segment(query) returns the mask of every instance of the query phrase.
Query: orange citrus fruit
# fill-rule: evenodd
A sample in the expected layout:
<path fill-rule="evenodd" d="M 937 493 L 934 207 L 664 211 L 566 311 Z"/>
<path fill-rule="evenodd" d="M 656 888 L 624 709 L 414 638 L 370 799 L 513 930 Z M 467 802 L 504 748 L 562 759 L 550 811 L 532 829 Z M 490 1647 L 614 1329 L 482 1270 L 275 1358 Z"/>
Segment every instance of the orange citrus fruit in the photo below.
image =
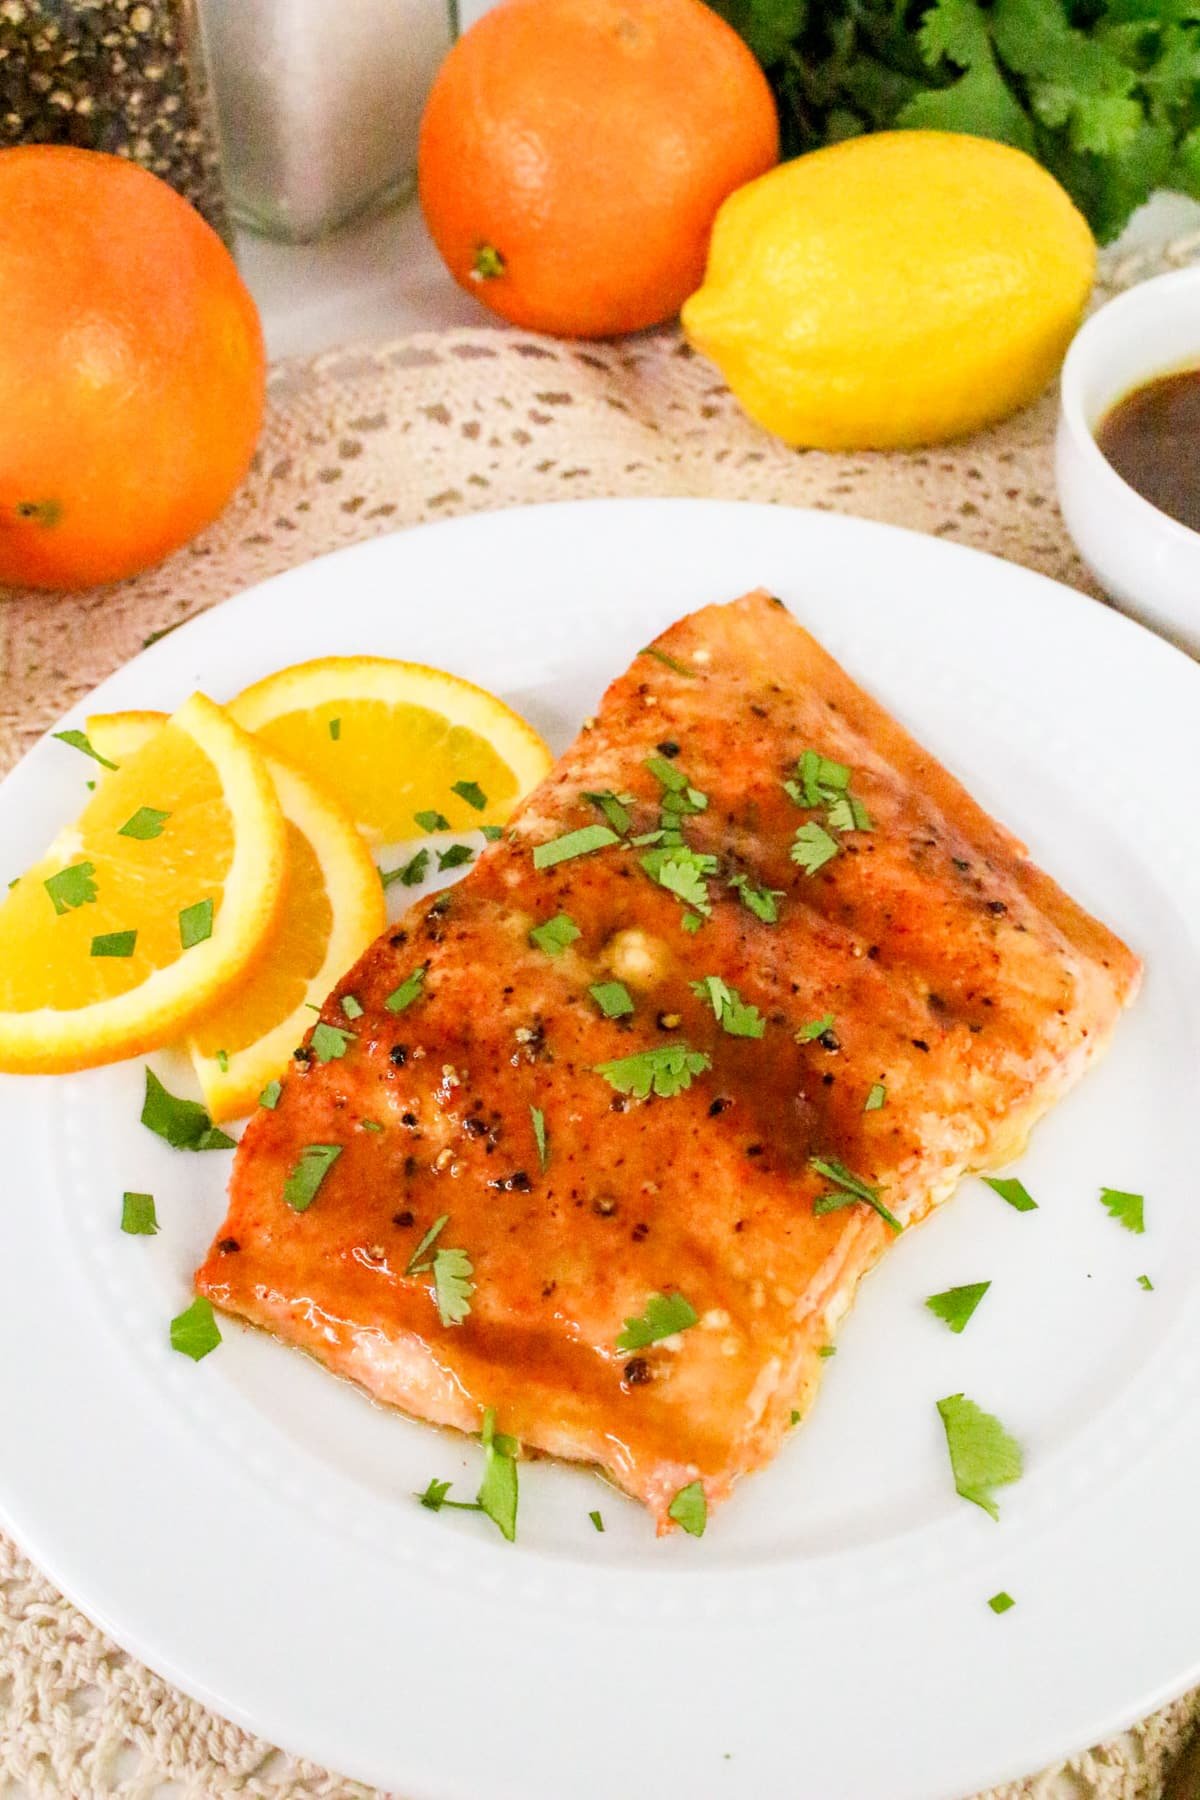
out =
<path fill-rule="evenodd" d="M 419 149 L 420 200 L 432 237 L 456 281 L 503 317 L 523 327 L 569 337 L 597 337 L 635 330 L 670 318 L 701 281 L 713 218 L 726 196 L 778 160 L 778 121 L 769 85 L 750 51 L 730 26 L 699 0 L 504 0 L 468 29 L 441 66 L 423 117 Z"/>
<path fill-rule="evenodd" d="M 155 563 L 195 535 L 220 512 L 248 469 L 261 424 L 266 376 L 261 328 L 253 301 L 223 243 L 193 208 L 161 180 L 122 158 L 65 146 L 28 145 L 0 151 L 0 584 L 67 590 L 124 577 Z"/>

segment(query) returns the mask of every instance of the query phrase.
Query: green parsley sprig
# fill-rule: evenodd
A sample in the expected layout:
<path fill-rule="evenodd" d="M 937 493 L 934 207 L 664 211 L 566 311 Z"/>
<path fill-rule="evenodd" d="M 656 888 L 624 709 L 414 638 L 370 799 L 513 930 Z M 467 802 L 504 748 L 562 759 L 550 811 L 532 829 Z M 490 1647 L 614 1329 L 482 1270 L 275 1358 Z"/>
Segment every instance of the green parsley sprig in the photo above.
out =
<path fill-rule="evenodd" d="M 670 1099 L 691 1087 L 693 1079 L 711 1068 L 711 1060 L 705 1053 L 696 1051 L 683 1043 L 673 1043 L 595 1065 L 595 1069 L 620 1093 L 643 1101 L 652 1095 Z"/>

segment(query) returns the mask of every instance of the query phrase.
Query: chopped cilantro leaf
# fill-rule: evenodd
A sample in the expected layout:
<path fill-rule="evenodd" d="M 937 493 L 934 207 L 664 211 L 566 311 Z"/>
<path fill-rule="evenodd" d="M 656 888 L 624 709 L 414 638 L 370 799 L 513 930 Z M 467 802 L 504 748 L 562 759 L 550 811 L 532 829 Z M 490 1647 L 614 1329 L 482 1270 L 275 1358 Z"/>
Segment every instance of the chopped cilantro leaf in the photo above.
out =
<path fill-rule="evenodd" d="M 1021 1213 L 1038 1209 L 1038 1205 L 1021 1182 L 1014 1178 L 997 1178 L 982 1176 L 983 1181 L 1013 1208 Z"/>
<path fill-rule="evenodd" d="M 53 903 L 57 915 L 62 916 L 69 910 L 97 900 L 94 863 L 84 861 L 61 870 L 44 881 L 44 886 Z"/>
<path fill-rule="evenodd" d="M 886 1102 L 887 1094 L 886 1086 L 881 1082 L 876 1082 L 870 1089 L 863 1107 L 864 1112 L 869 1112 L 883 1108 Z"/>
<path fill-rule="evenodd" d="M 186 950 L 212 937 L 214 906 L 212 898 L 207 898 L 180 910 L 178 921 L 181 946 Z"/>
<path fill-rule="evenodd" d="M 442 872 L 469 863 L 474 859 L 475 851 L 470 847 L 461 843 L 456 843 L 437 853 L 437 871 Z"/>
<path fill-rule="evenodd" d="M 432 1265 L 431 1261 L 422 1260 L 449 1221 L 449 1214 L 443 1214 L 438 1217 L 424 1235 L 413 1252 L 404 1271 L 405 1276 L 412 1276 L 428 1270 Z"/>
<path fill-rule="evenodd" d="M 698 1315 L 693 1307 L 681 1293 L 666 1294 L 654 1293 L 649 1297 L 642 1316 L 626 1318 L 621 1332 L 616 1339 L 616 1349 L 623 1353 L 639 1350 L 697 1324 Z"/>
<path fill-rule="evenodd" d="M 685 1532 L 698 1538 L 704 1535 L 707 1519 L 707 1507 L 703 1482 L 695 1480 L 678 1491 L 670 1503 L 668 1510 L 669 1517 L 680 1525 Z"/>
<path fill-rule="evenodd" d="M 442 813 L 436 810 L 423 810 L 414 814 L 414 819 L 417 825 L 425 832 L 445 831 L 450 829 L 449 822 Z"/>
<path fill-rule="evenodd" d="M 356 1039 L 357 1033 L 321 1021 L 314 1027 L 310 1041 L 310 1047 L 320 1063 L 341 1059 L 345 1056 L 351 1042 Z"/>
<path fill-rule="evenodd" d="M 1138 1284 L 1144 1291 L 1153 1291 L 1154 1284 L 1146 1274 L 1138 1275 Z"/>
<path fill-rule="evenodd" d="M 471 1310 L 470 1301 L 475 1289 L 472 1280 L 473 1266 L 466 1251 L 455 1248 L 439 1248 L 433 1256 L 433 1270 L 436 1305 L 441 1323 L 446 1326 L 458 1326 Z"/>
<path fill-rule="evenodd" d="M 598 1533 L 604 1533 L 605 1528 L 600 1510 L 591 1510 L 588 1516 L 594 1527 Z"/>
<path fill-rule="evenodd" d="M 363 1016 L 363 1007 L 355 995 L 350 992 L 341 997 L 340 1005 L 344 1015 L 351 1020 L 355 1020 Z"/>
<path fill-rule="evenodd" d="M 794 1033 L 795 1041 L 802 1043 L 814 1041 L 820 1038 L 827 1032 L 832 1030 L 835 1024 L 835 1018 L 832 1013 L 828 1013 L 821 1018 L 807 1022 Z"/>
<path fill-rule="evenodd" d="M 650 645 L 643 648 L 638 654 L 652 657 L 679 675 L 695 679 L 699 672 L 688 667 L 654 645 Z"/>
<path fill-rule="evenodd" d="M 545 1172 L 549 1163 L 549 1147 L 543 1111 L 531 1105 L 530 1110 L 531 1121 L 541 1172 Z"/>
<path fill-rule="evenodd" d="M 993 1495 L 994 1488 L 1016 1481 L 1022 1473 L 1023 1463 L 1020 1447 L 996 1418 L 960 1393 L 940 1400 L 936 1406 L 943 1422 L 956 1489 L 960 1496 L 987 1511 L 994 1520 L 1000 1514 Z"/>
<path fill-rule="evenodd" d="M 400 1012 L 405 1010 L 421 995 L 428 965 L 423 964 L 417 966 L 403 982 L 386 997 L 385 1007 L 392 1012 Z"/>
<path fill-rule="evenodd" d="M 632 1014 L 635 1009 L 633 1000 L 624 984 L 616 980 L 589 986 L 589 993 L 603 1014 L 610 1018 L 616 1018 Z"/>
<path fill-rule="evenodd" d="M 359 1121 L 360 1128 L 364 1130 L 378 1133 L 384 1130 L 383 1125 L 372 1119 L 364 1118 Z"/>
<path fill-rule="evenodd" d="M 866 808 L 856 796 L 850 795 L 849 799 L 853 818 L 853 829 L 864 832 L 873 831 L 873 824 L 870 816 Z"/>
<path fill-rule="evenodd" d="M 670 760 L 661 756 L 646 758 L 644 765 L 666 791 L 673 793 L 683 793 L 689 785 L 687 776 Z"/>
<path fill-rule="evenodd" d="M 680 923 L 682 928 L 691 934 L 698 932 L 703 925 L 705 919 L 698 913 L 686 912 L 681 916 Z"/>
<path fill-rule="evenodd" d="M 503 827 L 497 824 L 484 824 L 480 829 L 485 839 L 489 842 L 499 841 L 503 835 Z"/>
<path fill-rule="evenodd" d="M 628 811 L 629 798 L 607 790 L 602 792 L 583 792 L 581 797 L 600 810 L 608 824 L 614 831 L 623 836 L 627 834 L 632 823 L 632 814 Z"/>
<path fill-rule="evenodd" d="M 172 1348 L 198 1363 L 221 1343 L 221 1334 L 215 1320 L 212 1304 L 206 1297 L 197 1296 L 188 1308 L 170 1321 L 170 1341 Z"/>
<path fill-rule="evenodd" d="M 663 1098 L 673 1097 L 691 1086 L 693 1078 L 711 1068 L 710 1057 L 681 1043 L 661 1046 L 595 1065 L 595 1069 L 619 1092 L 644 1100 L 652 1093 Z"/>
<path fill-rule="evenodd" d="M 962 1285 L 950 1288 L 927 1298 L 924 1304 L 934 1315 L 940 1319 L 956 1334 L 961 1333 L 991 1285 L 990 1280 L 978 1283 Z"/>
<path fill-rule="evenodd" d="M 265 1109 L 273 1110 L 277 1107 L 282 1091 L 282 1084 L 278 1079 L 274 1079 L 265 1085 L 259 1096 L 258 1104 Z"/>
<path fill-rule="evenodd" d="M 171 1095 L 148 1066 L 145 1071 L 145 1098 L 140 1118 L 143 1125 L 163 1138 L 173 1147 L 197 1152 L 235 1147 L 235 1140 L 213 1125 L 207 1110 L 199 1103 Z"/>
<path fill-rule="evenodd" d="M 995 1614 L 1000 1615 L 1011 1609 L 1015 1604 L 1013 1598 L 1006 1592 L 1002 1590 L 990 1597 L 987 1603 L 989 1607 Z"/>
<path fill-rule="evenodd" d="M 342 1153 L 342 1146 L 330 1144 L 311 1144 L 304 1146 L 284 1181 L 283 1199 L 294 1212 L 303 1212 L 312 1204 L 327 1174 Z"/>
<path fill-rule="evenodd" d="M 221 1072 L 228 1073 L 229 1061 L 228 1052 L 224 1049 L 218 1049 L 215 1054 L 215 1059 Z"/>
<path fill-rule="evenodd" d="M 824 1359 L 831 1358 L 837 1354 L 837 1349 L 835 1345 L 827 1344 L 819 1347 L 817 1352 L 818 1356 Z"/>
<path fill-rule="evenodd" d="M 515 1541 L 518 1504 L 518 1475 L 515 1457 L 516 1447 L 512 1440 L 495 1432 L 495 1414 L 490 1407 L 485 1413 L 481 1438 L 485 1453 L 485 1466 L 477 1498 L 477 1505 L 493 1522 L 507 1541 Z"/>
<path fill-rule="evenodd" d="M 763 923 L 774 924 L 778 922 L 778 903 L 784 896 L 784 891 L 754 886 L 746 875 L 738 873 L 730 877 L 728 885 L 736 891 L 742 904 Z"/>
<path fill-rule="evenodd" d="M 811 820 L 797 830 L 790 852 L 791 860 L 799 865 L 807 875 L 812 876 L 839 854 L 840 845 L 819 823 Z"/>
<path fill-rule="evenodd" d="M 451 791 L 463 799 L 466 804 L 476 811 L 484 811 L 488 803 L 486 796 L 476 782 L 463 780 L 452 784 Z"/>
<path fill-rule="evenodd" d="M 158 838 L 161 834 L 165 823 L 171 816 L 170 812 L 144 806 L 138 809 L 118 830 L 118 835 L 140 840 L 150 840 Z"/>
<path fill-rule="evenodd" d="M 663 845 L 647 851 L 639 860 L 644 871 L 661 886 L 702 916 L 710 916 L 712 909 L 706 878 L 716 872 L 719 860 L 711 854 L 698 852 L 685 845 Z"/>
<path fill-rule="evenodd" d="M 115 770 L 120 766 L 96 752 L 85 732 L 77 729 L 69 729 L 51 734 L 53 738 L 79 751 L 107 769 Z"/>
<path fill-rule="evenodd" d="M 535 846 L 533 852 L 533 866 L 540 870 L 555 866 L 561 862 L 597 851 L 619 842 L 618 834 L 607 825 L 591 824 L 577 829 Z"/>
<path fill-rule="evenodd" d="M 425 1491 L 416 1496 L 421 1505 L 432 1511 L 439 1511 L 445 1502 L 452 1485 L 450 1480 L 440 1481 L 432 1477 Z"/>
<path fill-rule="evenodd" d="M 531 929 L 529 933 L 529 942 L 549 956 L 555 957 L 563 953 L 567 947 L 581 936 L 579 928 L 566 913 L 560 912 L 542 924 Z"/>
<path fill-rule="evenodd" d="M 901 1223 L 882 1202 L 879 1188 L 867 1183 L 855 1175 L 838 1160 L 814 1156 L 809 1158 L 811 1167 L 834 1184 L 836 1192 L 821 1195 L 814 1203 L 814 1215 L 820 1216 L 859 1202 L 869 1205 L 898 1234 L 902 1229 Z"/>
<path fill-rule="evenodd" d="M 334 741 L 340 740 L 341 723 L 340 718 L 331 718 L 328 722 L 328 729 L 330 738 Z"/>
<path fill-rule="evenodd" d="M 799 1410 L 792 1408 L 790 1415 L 790 1426 L 795 1427 L 801 1420 L 802 1414 Z"/>
<path fill-rule="evenodd" d="M 132 1235 L 154 1235 L 158 1230 L 154 1198 L 149 1194 L 126 1191 L 123 1195 L 121 1225 L 122 1232 Z"/>
<path fill-rule="evenodd" d="M 1126 1192 L 1105 1187 L 1100 1192 L 1101 1203 L 1112 1217 L 1127 1230 L 1135 1234 L 1144 1234 L 1144 1197 L 1140 1194 Z"/>
<path fill-rule="evenodd" d="M 715 1017 L 725 1032 L 733 1036 L 759 1039 L 764 1035 L 766 1020 L 755 1006 L 744 1002 L 736 989 L 730 988 L 719 976 L 709 975 L 689 984 L 697 997 L 711 1005 Z"/>
<path fill-rule="evenodd" d="M 97 935 L 91 939 L 90 956 L 97 957 L 129 958 L 133 954 L 138 934 L 135 929 Z"/>
<path fill-rule="evenodd" d="M 421 848 L 406 863 L 388 871 L 380 870 L 381 881 L 385 890 L 396 882 L 406 886 L 416 886 L 424 879 L 430 859 L 429 849 Z"/>

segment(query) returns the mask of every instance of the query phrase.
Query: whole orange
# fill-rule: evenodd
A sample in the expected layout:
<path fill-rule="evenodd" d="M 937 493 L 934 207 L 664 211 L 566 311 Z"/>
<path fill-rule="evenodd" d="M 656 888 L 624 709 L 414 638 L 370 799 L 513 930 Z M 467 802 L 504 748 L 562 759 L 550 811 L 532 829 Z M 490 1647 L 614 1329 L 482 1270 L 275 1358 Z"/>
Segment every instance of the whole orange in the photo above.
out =
<path fill-rule="evenodd" d="M 265 375 L 262 334 L 255 306 L 222 242 L 193 208 L 158 178 L 119 158 L 70 147 L 28 146 L 0 150 L 0 583 L 66 590 L 123 577 L 157 562 L 216 517 L 245 473 L 262 423 Z"/>
<path fill-rule="evenodd" d="M 597 337 L 635 330 L 670 318 L 701 283 L 710 232 L 718 206 L 733 190 L 769 169 L 778 159 L 778 119 L 767 81 L 741 38 L 700 0 L 504 0 L 462 36 L 440 68 L 422 120 L 419 155 L 420 198 L 430 233 L 457 282 L 517 325 L 562 336 Z"/>

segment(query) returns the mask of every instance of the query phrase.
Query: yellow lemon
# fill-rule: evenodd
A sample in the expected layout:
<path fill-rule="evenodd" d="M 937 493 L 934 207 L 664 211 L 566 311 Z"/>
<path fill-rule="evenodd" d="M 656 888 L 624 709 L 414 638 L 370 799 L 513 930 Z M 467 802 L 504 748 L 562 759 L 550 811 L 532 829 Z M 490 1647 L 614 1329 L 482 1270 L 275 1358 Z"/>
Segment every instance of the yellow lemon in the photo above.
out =
<path fill-rule="evenodd" d="M 191 1025 L 187 1044 L 211 1117 L 219 1122 L 252 1110 L 262 1092 L 287 1066 L 292 1052 L 313 1025 L 313 1013 L 335 983 L 385 927 L 387 910 L 378 871 L 354 823 L 335 802 L 282 760 L 267 753 L 265 759 L 283 812 L 287 838 L 287 863 L 282 902 L 263 953 L 237 986 Z M 86 723 L 93 748 L 113 760 L 130 755 L 163 727 L 164 715 L 151 712 L 95 715 Z M 346 1045 L 326 1027 L 323 1042 L 330 1054 L 339 1055 Z M 353 1006 L 341 1022 L 348 1037 L 355 1033 Z"/>
<path fill-rule="evenodd" d="M 70 1070 L 108 1062 L 169 1042 L 245 974 L 269 937 L 280 901 L 285 863 L 285 824 L 260 746 L 210 701 L 198 693 L 102 781 L 75 824 L 62 831 L 40 862 L 20 877 L 0 907 L 0 1069 L 17 1072 Z"/>
<path fill-rule="evenodd" d="M 690 343 L 713 360 L 750 416 L 792 445 L 832 449 L 901 448 L 944 441 L 1000 419 L 1037 396 L 1053 377 L 1084 308 L 1094 278 L 1095 246 L 1088 225 L 1059 184 L 1027 154 L 991 140 L 935 131 L 900 131 L 856 138 L 789 161 L 728 197 L 717 214 L 703 286 L 683 305 L 682 322 Z"/>

